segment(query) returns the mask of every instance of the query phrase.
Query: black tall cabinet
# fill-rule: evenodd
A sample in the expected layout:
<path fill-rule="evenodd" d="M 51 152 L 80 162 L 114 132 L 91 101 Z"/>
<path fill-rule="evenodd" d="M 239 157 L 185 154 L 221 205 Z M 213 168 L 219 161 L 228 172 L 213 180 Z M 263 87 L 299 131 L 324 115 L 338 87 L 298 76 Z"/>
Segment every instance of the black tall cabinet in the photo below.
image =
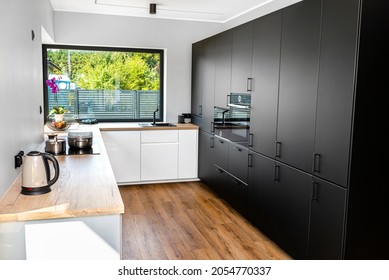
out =
<path fill-rule="evenodd" d="M 356 62 L 359 10 L 359 1 L 353 0 L 344 0 L 340 1 L 332 0 L 326 0 L 323 2 L 322 17 L 320 59 L 318 92 L 317 96 L 316 123 L 313 172 L 318 176 L 343 186 L 347 186 L 348 163 L 350 151 L 350 141 L 354 92 Z"/>
<path fill-rule="evenodd" d="M 192 112 L 195 120 L 201 119 L 200 151 L 199 177 L 225 197 L 260 229 L 296 259 L 389 259 L 389 214 L 387 173 L 389 156 L 384 137 L 388 116 L 386 89 L 388 54 L 384 39 L 388 30 L 389 0 L 305 0 L 193 45 L 193 59 Z M 249 148 L 241 152 L 219 137 L 213 136 L 211 122 L 214 104 L 225 104 L 224 90 L 251 94 L 251 114 Z M 244 167 L 247 158 L 248 174 Z M 248 201 L 248 208 L 244 207 L 244 201 Z"/>
<path fill-rule="evenodd" d="M 281 57 L 279 86 L 278 119 L 276 151 L 276 157 L 281 161 L 308 172 L 312 170 L 312 158 L 314 142 L 315 126 L 316 101 L 318 81 L 320 38 L 321 0 L 307 0 L 288 7 L 283 10 Z"/>
<path fill-rule="evenodd" d="M 279 73 L 281 37 L 282 11 L 279 11 L 260 18 L 254 21 L 253 34 L 252 82 L 251 105 L 250 140 L 250 148 L 255 151 L 271 157 L 275 157 L 275 147 L 277 123 L 278 103 Z"/>
<path fill-rule="evenodd" d="M 387 47 L 383 42 L 383 38 L 387 32 L 389 27 L 387 12 L 389 8 L 389 1 L 379 0 L 361 1 L 360 30 L 355 90 L 355 99 L 349 181 L 348 213 L 347 217 L 345 259 L 389 259 L 389 232 L 388 228 L 389 214 L 389 206 L 388 202 L 389 192 L 387 177 L 389 166 L 387 161 L 389 154 L 388 149 L 383 141 L 382 132 L 387 128 L 388 112 L 387 86 L 386 81 L 388 76 L 387 72 L 388 56 Z"/>

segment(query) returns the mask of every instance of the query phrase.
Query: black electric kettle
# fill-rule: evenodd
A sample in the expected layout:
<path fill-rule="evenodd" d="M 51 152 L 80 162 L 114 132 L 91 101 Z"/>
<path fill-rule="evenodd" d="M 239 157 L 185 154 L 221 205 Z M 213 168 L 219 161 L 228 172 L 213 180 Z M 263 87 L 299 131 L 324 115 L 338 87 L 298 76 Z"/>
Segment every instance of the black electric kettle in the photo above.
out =
<path fill-rule="evenodd" d="M 51 190 L 50 186 L 54 184 L 58 180 L 59 174 L 59 165 L 57 159 L 53 155 L 46 153 L 42 153 L 38 151 L 30 151 L 25 157 L 23 162 L 22 177 L 22 188 L 21 193 L 27 195 L 33 195 L 44 194 L 50 192 Z M 52 179 L 51 178 L 49 163 L 50 160 L 54 168 L 55 173 Z"/>

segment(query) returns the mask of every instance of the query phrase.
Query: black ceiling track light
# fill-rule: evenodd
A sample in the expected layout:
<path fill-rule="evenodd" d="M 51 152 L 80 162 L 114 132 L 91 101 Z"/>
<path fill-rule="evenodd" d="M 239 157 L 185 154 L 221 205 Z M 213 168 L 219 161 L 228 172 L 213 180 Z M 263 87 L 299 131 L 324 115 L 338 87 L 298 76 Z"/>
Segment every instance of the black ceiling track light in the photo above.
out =
<path fill-rule="evenodd" d="M 149 12 L 151 14 L 156 14 L 156 4 L 154 3 L 150 3 Z"/>

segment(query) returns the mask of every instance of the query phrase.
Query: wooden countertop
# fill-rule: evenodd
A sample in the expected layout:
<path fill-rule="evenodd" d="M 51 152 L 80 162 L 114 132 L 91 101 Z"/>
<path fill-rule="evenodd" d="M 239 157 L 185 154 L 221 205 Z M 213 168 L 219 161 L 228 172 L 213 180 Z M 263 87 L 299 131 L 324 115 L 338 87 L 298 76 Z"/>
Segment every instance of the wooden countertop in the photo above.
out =
<path fill-rule="evenodd" d="M 190 123 L 185 124 L 177 123 L 173 123 L 177 126 L 141 126 L 137 123 L 99 123 L 98 125 L 100 130 L 103 131 L 128 131 L 135 130 L 133 131 L 150 130 L 198 130 L 199 128 L 198 126 Z"/>
<path fill-rule="evenodd" d="M 21 221 L 50 219 L 72 217 L 118 214 L 124 213 L 124 206 L 106 151 L 100 131 L 147 130 L 175 130 L 198 129 L 198 126 L 191 124 L 176 124 L 176 127 L 144 127 L 140 126 L 136 123 L 101 123 L 97 125 L 75 125 L 70 128 L 93 132 L 93 142 L 99 144 L 100 154 L 94 155 L 80 155 L 56 156 L 60 166 L 60 176 L 58 180 L 51 188 L 51 192 L 42 195 L 30 196 L 20 194 L 21 186 L 21 177 L 20 175 L 0 201 L 0 222 Z M 45 126 L 45 133 L 52 132 Z M 59 133 L 59 136 L 67 134 L 65 133 Z M 44 149 L 43 143 L 40 150 Z"/>
<path fill-rule="evenodd" d="M 94 155 L 82 155 L 56 156 L 60 166 L 60 176 L 58 180 L 51 188 L 52 191 L 46 194 L 34 196 L 20 195 L 21 179 L 20 175 L 15 182 L 0 201 L 0 222 L 13 221 L 19 221 L 73 217 L 118 214 L 124 213 L 124 206 L 102 139 L 98 127 L 88 126 L 83 126 L 83 130 L 92 130 L 94 135 L 94 143 L 99 143 L 100 154 Z"/>

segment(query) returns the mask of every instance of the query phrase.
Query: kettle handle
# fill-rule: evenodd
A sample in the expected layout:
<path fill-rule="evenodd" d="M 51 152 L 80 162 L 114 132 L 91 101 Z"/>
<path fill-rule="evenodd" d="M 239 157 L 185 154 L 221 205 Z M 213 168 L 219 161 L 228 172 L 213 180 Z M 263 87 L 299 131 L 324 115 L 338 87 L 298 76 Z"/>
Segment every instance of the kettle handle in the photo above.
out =
<path fill-rule="evenodd" d="M 56 158 L 52 155 L 48 153 L 42 153 L 41 155 L 43 160 L 46 162 L 45 166 L 48 167 L 48 166 L 47 162 L 50 161 L 54 164 L 53 165 L 55 172 L 53 179 L 49 180 L 47 186 L 48 187 L 52 185 L 58 180 L 59 176 L 59 164 Z M 50 173 L 49 169 L 47 170 L 48 178 L 50 178 Z"/>

